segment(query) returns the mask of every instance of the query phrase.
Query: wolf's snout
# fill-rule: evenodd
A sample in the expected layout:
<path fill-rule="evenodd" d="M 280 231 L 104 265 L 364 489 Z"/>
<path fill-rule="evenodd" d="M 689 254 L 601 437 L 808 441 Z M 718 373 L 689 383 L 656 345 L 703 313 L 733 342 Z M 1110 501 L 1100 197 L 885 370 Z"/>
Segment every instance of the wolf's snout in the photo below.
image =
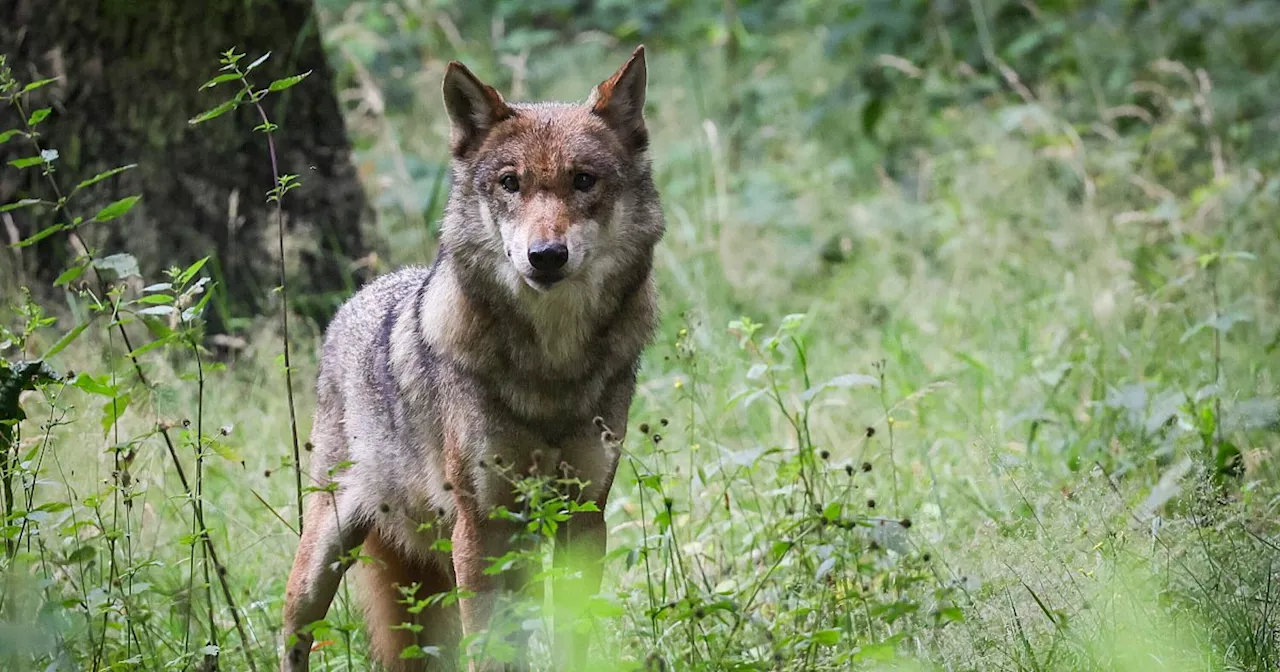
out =
<path fill-rule="evenodd" d="M 564 243 L 556 242 L 537 242 L 530 245 L 527 253 L 529 262 L 535 271 L 542 273 L 548 273 L 558 271 L 564 267 L 569 257 L 569 249 Z"/>

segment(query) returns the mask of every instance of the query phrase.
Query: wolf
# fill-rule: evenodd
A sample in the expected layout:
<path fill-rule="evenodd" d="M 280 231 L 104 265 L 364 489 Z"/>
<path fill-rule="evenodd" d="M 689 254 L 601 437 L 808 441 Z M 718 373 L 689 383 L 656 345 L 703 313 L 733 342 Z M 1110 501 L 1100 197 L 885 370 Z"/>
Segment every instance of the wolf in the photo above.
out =
<path fill-rule="evenodd" d="M 649 136 L 643 113 L 647 83 L 645 51 L 640 45 L 625 64 L 579 103 L 513 103 L 457 61 L 447 64 L 442 97 L 450 123 L 451 181 L 437 256 L 429 267 L 408 267 L 372 281 L 341 307 L 325 332 L 317 381 L 310 474 L 317 487 L 309 499 L 284 601 L 282 671 L 306 671 L 314 637 L 305 626 L 324 618 L 346 569 L 355 564 L 373 658 L 391 670 L 450 669 L 460 639 L 485 630 L 511 577 L 486 573 L 487 561 L 511 551 L 516 523 L 488 515 L 497 506 L 515 507 L 511 473 L 568 474 L 579 486 L 573 496 L 596 505 L 565 522 L 555 533 L 555 563 L 566 557 L 590 558 L 553 589 L 553 599 L 576 594 L 578 605 L 562 605 L 568 614 L 599 588 L 606 536 L 603 513 L 615 472 L 642 351 L 652 340 L 659 314 L 652 259 L 666 227 L 649 159 Z M 558 633 L 552 646 L 559 670 L 582 666 L 586 644 L 582 635 Z M 417 598 L 458 589 L 458 601 L 444 600 L 412 615 L 403 602 L 413 587 Z M 402 659 L 401 651 L 413 645 L 442 655 Z M 504 669 L 498 662 L 472 659 L 470 669 Z"/>

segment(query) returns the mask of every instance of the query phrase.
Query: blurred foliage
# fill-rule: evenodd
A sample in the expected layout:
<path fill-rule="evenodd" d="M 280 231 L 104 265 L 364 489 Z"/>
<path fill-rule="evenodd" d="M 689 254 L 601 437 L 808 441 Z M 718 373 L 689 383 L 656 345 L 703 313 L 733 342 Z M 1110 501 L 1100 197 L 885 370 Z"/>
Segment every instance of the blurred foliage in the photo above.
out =
<path fill-rule="evenodd" d="M 317 8 L 363 185 L 377 209 L 381 253 L 360 261 L 375 270 L 430 260 L 448 182 L 447 129 L 439 89 L 446 61 L 462 60 L 511 99 L 581 98 L 640 41 L 651 47 L 648 109 L 655 173 L 669 227 L 655 264 L 665 317 L 641 371 L 621 468 L 605 512 L 611 526 L 607 589 L 590 602 L 601 655 L 621 669 L 881 669 L 910 655 L 922 669 L 1114 670 L 1161 669 L 1276 669 L 1280 648 L 1275 579 L 1280 562 L 1280 273 L 1279 96 L 1280 15 L 1271 3 L 1240 0 L 740 2 L 318 0 Z M 188 666 L 199 659 L 276 666 L 280 615 L 298 510 L 288 408 L 273 340 L 254 337 L 233 367 L 208 366 L 186 319 L 184 285 L 204 262 L 177 258 L 173 282 L 75 295 L 85 317 L 74 327 L 25 302 L 0 332 L 0 355 L 24 361 L 41 352 L 72 381 L 37 385 L 10 443 L 16 506 L 0 528 L 28 580 L 0 603 L 0 653 L 42 669 Z M 358 609 L 343 595 L 316 636 L 320 669 L 369 669 Z M 217 548 L 234 562 L 211 573 L 228 584 L 254 637 L 240 638 L 232 598 L 222 598 L 197 560 Z M 309 332 L 299 336 L 298 376 L 313 378 L 319 353 Z M 131 312 L 148 327 L 145 346 L 120 345 Z M 39 608 L 43 631 L 20 629 Z M 197 473 L 195 492 L 172 473 Z"/>
<path fill-rule="evenodd" d="M 318 0 L 320 9 L 358 22 L 390 43 L 362 63 L 377 81 L 391 81 L 447 47 L 462 52 L 482 46 L 490 63 L 533 52 L 545 64 L 545 51 L 573 42 L 642 43 L 695 58 L 724 48 L 724 57 L 753 65 L 753 75 L 739 80 L 745 111 L 767 112 L 768 105 L 758 99 L 777 94 L 783 70 L 767 70 L 770 60 L 792 53 L 797 43 L 818 43 L 825 58 L 848 65 L 843 71 L 824 73 L 822 88 L 795 86 L 798 103 L 808 108 L 809 131 L 834 140 L 854 132 L 892 144 L 894 132 L 881 128 L 886 110 L 907 94 L 922 93 L 930 109 L 977 102 L 992 94 L 1015 95 L 1018 82 L 1035 95 L 1065 102 L 1077 124 L 1104 122 L 1126 132 L 1142 132 L 1141 113 L 1155 114 L 1161 104 L 1159 88 L 1136 85 L 1163 59 L 1181 63 L 1192 73 L 1203 68 L 1215 84 L 1208 102 L 1218 113 L 1213 125 L 1235 150 L 1248 147 L 1250 155 L 1269 167 L 1280 164 L 1280 97 L 1274 95 L 1280 76 L 1280 12 L 1270 0 L 968 0 L 788 0 L 662 0 L 641 3 L 624 0 L 477 0 L 465 2 L 422 0 L 370 3 L 348 0 Z M 409 104 L 411 94 L 391 88 L 388 105 Z M 928 75 L 933 71 L 964 75 L 963 84 Z M 490 35 L 488 44 L 462 43 L 460 36 Z M 861 123 L 849 123 L 853 109 Z"/>

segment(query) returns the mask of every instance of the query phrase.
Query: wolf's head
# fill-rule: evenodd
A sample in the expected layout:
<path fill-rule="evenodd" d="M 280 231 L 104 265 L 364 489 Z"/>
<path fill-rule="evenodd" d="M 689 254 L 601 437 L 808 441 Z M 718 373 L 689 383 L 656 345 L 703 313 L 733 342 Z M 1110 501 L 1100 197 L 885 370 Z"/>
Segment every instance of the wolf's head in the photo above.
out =
<path fill-rule="evenodd" d="M 663 226 L 647 159 L 648 135 L 643 116 L 647 74 L 643 46 L 611 77 L 595 87 L 584 103 L 507 103 L 496 89 L 483 83 L 462 64 L 450 62 L 444 80 L 444 101 L 452 125 L 453 191 L 445 237 L 487 267 L 494 262 L 518 292 L 524 284 L 540 293 L 550 291 L 563 281 L 590 276 L 601 277 L 636 259 L 646 264 Z"/>

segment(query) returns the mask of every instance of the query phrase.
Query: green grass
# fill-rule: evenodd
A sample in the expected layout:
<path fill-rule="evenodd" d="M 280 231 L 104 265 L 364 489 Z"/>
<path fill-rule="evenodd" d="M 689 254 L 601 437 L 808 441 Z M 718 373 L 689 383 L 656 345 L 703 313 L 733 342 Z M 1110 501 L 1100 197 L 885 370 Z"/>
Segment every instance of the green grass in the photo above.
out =
<path fill-rule="evenodd" d="M 834 142 L 808 121 L 809 104 L 845 66 L 799 37 L 778 42 L 756 87 L 755 126 L 732 131 L 716 123 L 734 86 L 715 59 L 651 53 L 649 120 L 669 231 L 657 257 L 665 320 L 645 360 L 620 470 L 607 511 L 612 553 L 591 626 L 602 668 L 644 669 L 1274 669 L 1277 662 L 1277 383 L 1277 179 L 1257 172 L 1245 148 L 1229 151 L 1214 174 L 1211 129 L 1201 126 L 1195 88 L 1175 75 L 1162 76 L 1169 97 L 1145 132 L 1118 135 L 1077 120 L 1051 96 L 965 98 L 966 76 L 938 66 L 903 80 L 904 94 L 884 114 L 880 137 Z M 187 473 L 195 474 L 189 419 L 218 441 L 203 464 L 203 508 L 251 643 L 245 652 L 215 586 L 213 621 L 224 669 L 274 668 L 283 589 L 296 542 L 288 416 L 275 336 L 266 317 L 261 332 L 229 367 L 210 366 L 199 398 L 194 361 L 180 350 L 143 356 L 154 390 L 134 384 L 119 342 L 106 332 L 55 358 L 56 367 L 118 378 L 134 403 L 104 437 L 102 397 L 54 385 L 28 398 L 21 436 L 38 506 L 8 587 L 0 647 L 17 669 L 162 669 L 209 642 L 208 586 L 201 552 L 193 552 L 191 511 L 154 423 L 173 422 Z M 379 88 L 407 93 L 384 116 L 356 106 L 349 120 L 390 266 L 429 260 L 443 192 L 437 187 L 447 136 L 438 91 L 446 49 L 399 82 L 366 81 L 357 99 Z M 626 51 L 587 43 L 530 55 L 527 89 L 534 97 L 581 98 Z M 318 639 L 335 641 L 313 657 L 317 670 L 366 669 L 359 614 L 344 590 Z M 392 48 L 352 24 L 334 23 L 329 37 L 342 72 Z M 317 333 L 294 339 L 302 430 L 309 428 Z M 111 446 L 139 437 L 127 488 L 116 491 Z M 476 70 L 501 82 L 511 75 L 490 60 Z M 725 141 L 733 131 L 744 147 L 736 165 Z"/>

